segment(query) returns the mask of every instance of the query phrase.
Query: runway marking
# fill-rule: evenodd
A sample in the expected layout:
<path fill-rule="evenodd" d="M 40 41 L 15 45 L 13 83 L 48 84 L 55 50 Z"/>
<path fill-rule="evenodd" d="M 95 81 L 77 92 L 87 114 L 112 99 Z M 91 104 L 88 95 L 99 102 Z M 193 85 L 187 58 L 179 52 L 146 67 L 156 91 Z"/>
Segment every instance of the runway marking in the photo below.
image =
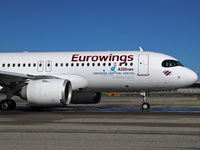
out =
<path fill-rule="evenodd" d="M 32 109 L 29 107 L 17 107 L 15 111 L 39 112 L 115 112 L 150 112 L 166 112 L 171 113 L 169 112 L 182 113 L 200 113 L 200 108 L 181 108 L 163 107 L 152 107 L 151 109 L 147 110 L 143 110 L 139 107 L 141 106 L 135 107 L 103 107 L 85 106 L 73 106 L 69 107 L 59 107 L 45 108 L 36 110 Z M 1 110 L 0 112 L 2 112 Z"/>
<path fill-rule="evenodd" d="M 148 134 L 153 135 L 151 134 L 158 135 L 186 135 L 199 136 L 200 134 L 200 132 L 183 131 L 179 132 L 173 131 L 149 131 L 127 130 L 108 130 L 104 131 L 100 130 L 82 130 L 64 129 L 60 130 L 56 129 L 57 130 L 49 129 L 41 129 L 43 130 L 36 129 L 30 130 L 32 129 L 8 129 L 4 130 L 0 130 L 0 133 L 30 133 L 34 132 L 35 133 L 59 133 L 63 134 L 70 133 L 83 133 L 90 134 L 92 133 L 97 134 L 95 133 L 102 134 Z"/>

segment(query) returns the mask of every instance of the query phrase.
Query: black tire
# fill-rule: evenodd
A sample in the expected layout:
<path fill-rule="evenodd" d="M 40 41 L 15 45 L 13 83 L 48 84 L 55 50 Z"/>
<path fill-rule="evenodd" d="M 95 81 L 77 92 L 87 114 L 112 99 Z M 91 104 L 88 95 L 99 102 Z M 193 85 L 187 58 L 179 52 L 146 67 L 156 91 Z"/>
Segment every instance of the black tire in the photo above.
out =
<path fill-rule="evenodd" d="M 148 110 L 150 108 L 150 104 L 148 103 L 143 103 L 141 107 L 143 110 Z"/>
<path fill-rule="evenodd" d="M 10 101 L 8 100 L 2 100 L 0 103 L 0 109 L 4 111 L 6 110 L 10 110 L 11 106 Z"/>
<path fill-rule="evenodd" d="M 9 100 L 10 102 L 10 110 L 15 110 L 16 106 L 16 102 L 13 100 Z"/>
<path fill-rule="evenodd" d="M 16 107 L 16 102 L 13 100 L 2 100 L 0 103 L 0 110 L 6 111 L 7 110 L 14 110 Z"/>

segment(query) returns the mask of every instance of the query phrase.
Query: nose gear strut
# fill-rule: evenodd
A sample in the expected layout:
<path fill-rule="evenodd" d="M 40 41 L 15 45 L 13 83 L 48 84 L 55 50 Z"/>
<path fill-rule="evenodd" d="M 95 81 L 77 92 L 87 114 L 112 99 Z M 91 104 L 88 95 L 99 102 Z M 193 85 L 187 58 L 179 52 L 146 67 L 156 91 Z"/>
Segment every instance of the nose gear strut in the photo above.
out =
<path fill-rule="evenodd" d="M 148 93 L 146 92 L 141 92 L 140 94 L 143 98 L 141 108 L 144 110 L 148 110 L 150 108 L 150 104 L 148 102 L 147 104 L 147 99 Z"/>

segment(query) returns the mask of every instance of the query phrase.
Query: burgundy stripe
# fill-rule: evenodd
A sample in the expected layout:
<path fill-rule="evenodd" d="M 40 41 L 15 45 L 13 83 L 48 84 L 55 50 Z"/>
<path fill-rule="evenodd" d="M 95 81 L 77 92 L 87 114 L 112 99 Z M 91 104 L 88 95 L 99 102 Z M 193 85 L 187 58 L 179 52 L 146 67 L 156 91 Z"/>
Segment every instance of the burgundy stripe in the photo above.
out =
<path fill-rule="evenodd" d="M 165 74 L 169 73 L 169 71 L 167 71 L 163 74 Z"/>
<path fill-rule="evenodd" d="M 165 75 L 167 76 L 172 73 L 170 72 Z"/>

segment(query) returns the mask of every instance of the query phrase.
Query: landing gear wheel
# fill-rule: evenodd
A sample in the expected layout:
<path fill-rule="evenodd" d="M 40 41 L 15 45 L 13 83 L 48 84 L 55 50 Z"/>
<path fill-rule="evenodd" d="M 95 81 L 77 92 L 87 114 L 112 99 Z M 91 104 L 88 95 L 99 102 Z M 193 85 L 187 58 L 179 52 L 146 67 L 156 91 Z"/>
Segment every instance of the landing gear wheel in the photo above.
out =
<path fill-rule="evenodd" d="M 10 102 L 9 101 L 10 105 L 10 110 L 14 110 L 16 107 L 16 102 L 13 100 L 9 100 Z"/>
<path fill-rule="evenodd" d="M 10 104 L 8 100 L 2 100 L 0 103 L 0 109 L 3 110 L 10 110 Z"/>
<path fill-rule="evenodd" d="M 16 108 L 16 104 L 14 100 L 2 100 L 0 103 L 0 109 L 4 111 L 7 110 L 14 110 Z"/>
<path fill-rule="evenodd" d="M 142 107 L 143 110 L 148 110 L 150 108 L 150 104 L 148 103 L 143 103 L 141 107 Z"/>

